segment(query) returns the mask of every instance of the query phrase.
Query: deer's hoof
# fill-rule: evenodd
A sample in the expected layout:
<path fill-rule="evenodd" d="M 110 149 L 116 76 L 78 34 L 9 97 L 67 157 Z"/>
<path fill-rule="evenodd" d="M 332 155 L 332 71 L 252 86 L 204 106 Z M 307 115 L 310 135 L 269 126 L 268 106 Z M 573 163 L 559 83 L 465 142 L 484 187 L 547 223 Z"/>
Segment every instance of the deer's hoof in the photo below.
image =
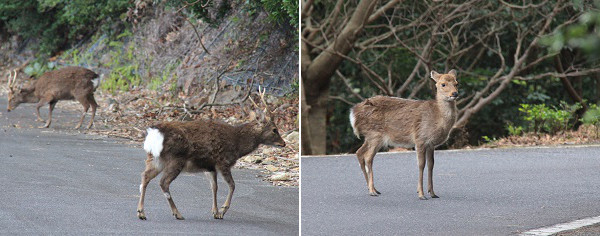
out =
<path fill-rule="evenodd" d="M 137 215 L 140 220 L 147 220 L 147 219 L 144 212 L 142 211 L 144 210 L 140 211 L 138 209 L 138 211 Z"/>
<path fill-rule="evenodd" d="M 434 198 L 438 198 L 440 197 L 434 194 L 433 194 L 429 197 Z"/>
<path fill-rule="evenodd" d="M 173 214 L 177 220 L 184 220 L 185 218 L 180 214 Z"/>
<path fill-rule="evenodd" d="M 419 199 L 422 200 L 429 200 L 424 196 L 420 196 Z"/>
<path fill-rule="evenodd" d="M 381 194 L 381 192 L 379 192 L 379 191 L 375 189 L 375 191 L 377 194 Z"/>
<path fill-rule="evenodd" d="M 213 213 L 214 220 L 215 219 L 223 219 L 223 214 L 218 212 L 217 213 Z"/>
<path fill-rule="evenodd" d="M 37 127 L 41 129 L 49 128 L 49 125 L 46 125 L 42 126 Z"/>
<path fill-rule="evenodd" d="M 380 195 L 375 192 L 372 192 L 368 194 L 371 196 L 372 196 L 376 197 Z"/>

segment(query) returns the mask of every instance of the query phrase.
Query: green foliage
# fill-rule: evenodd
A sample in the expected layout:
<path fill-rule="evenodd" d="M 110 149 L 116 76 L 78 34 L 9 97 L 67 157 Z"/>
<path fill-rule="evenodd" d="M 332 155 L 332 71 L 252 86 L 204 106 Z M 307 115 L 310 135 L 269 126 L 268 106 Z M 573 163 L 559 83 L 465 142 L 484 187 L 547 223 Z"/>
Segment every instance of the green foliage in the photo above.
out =
<path fill-rule="evenodd" d="M 95 1 L 85 0 L 7 0 L 0 2 L 0 25 L 6 25 L 10 33 L 22 36 L 26 40 L 30 39 L 39 40 L 38 50 L 40 55 L 47 56 L 52 54 L 69 44 L 82 39 L 92 34 L 99 29 L 110 34 L 111 26 L 115 23 L 120 23 L 124 22 L 125 13 L 128 7 L 132 6 L 133 2 L 128 0 L 99 0 Z"/>
<path fill-rule="evenodd" d="M 135 57 L 134 53 L 135 49 L 135 45 L 132 43 L 126 48 L 125 53 L 119 46 L 113 46 L 114 51 L 110 53 L 112 60 L 105 66 L 111 67 L 112 69 L 107 78 L 101 83 L 101 88 L 114 94 L 118 91 L 128 91 L 136 86 L 140 85 L 142 80 L 139 71 L 139 61 Z M 120 45 L 117 43 L 109 42 L 109 45 Z"/>
<path fill-rule="evenodd" d="M 582 49 L 590 55 L 592 59 L 597 59 L 600 52 L 600 11 L 597 9 L 600 8 L 600 1 L 598 0 L 594 1 L 595 8 L 584 3 L 585 1 L 580 0 L 578 1 L 574 1 L 574 8 L 575 8 L 581 11 L 586 10 L 586 12 L 580 16 L 578 23 L 570 25 L 556 31 L 552 34 L 545 37 L 540 41 L 542 45 L 547 46 L 552 51 L 557 52 L 566 47 L 573 48 L 578 48 Z"/>
<path fill-rule="evenodd" d="M 509 133 L 509 135 L 514 136 L 519 136 L 523 133 L 524 129 L 522 126 L 513 125 L 511 122 L 509 122 L 506 127 L 506 128 Z"/>
<path fill-rule="evenodd" d="M 246 0 L 246 10 L 250 16 L 253 16 L 256 12 L 257 9 L 262 8 L 267 12 L 270 20 L 276 23 L 281 24 L 287 24 L 295 29 L 296 33 L 297 31 L 299 22 L 298 5 L 298 1 L 292 0 Z"/>
<path fill-rule="evenodd" d="M 177 85 L 176 84 L 177 78 L 174 76 L 172 72 L 176 69 L 179 64 L 179 61 L 175 62 L 177 63 L 172 63 L 166 66 L 165 70 L 163 70 L 161 76 L 157 77 L 151 79 L 148 85 L 148 88 L 154 90 L 159 90 L 164 84 L 172 79 L 174 80 L 174 82 L 170 84 L 169 89 L 173 91 L 173 84 Z"/>
<path fill-rule="evenodd" d="M 212 25 L 216 25 L 221 18 L 230 10 L 230 5 L 228 0 L 219 1 L 217 6 L 215 3 L 217 1 L 199 1 L 194 4 L 189 4 L 196 1 L 182 0 L 171 0 L 166 2 L 167 6 L 179 9 L 185 6 L 189 11 L 194 18 L 200 19 Z"/>
<path fill-rule="evenodd" d="M 487 136 L 482 136 L 482 139 L 485 141 L 483 142 L 490 143 L 497 141 L 497 139 L 495 137 L 491 138 Z"/>
<path fill-rule="evenodd" d="M 141 78 L 137 72 L 139 68 L 137 64 L 132 64 L 128 65 L 124 65 L 116 67 L 111 71 L 107 79 L 104 80 L 101 85 L 102 89 L 114 93 L 117 91 L 127 91 L 131 88 L 140 84 L 141 82 Z"/>
<path fill-rule="evenodd" d="M 298 21 L 299 17 L 298 10 L 298 1 L 294 0 L 260 0 L 264 8 L 269 14 L 270 19 L 278 23 L 282 23 L 287 22 L 291 27 L 298 28 Z"/>
<path fill-rule="evenodd" d="M 584 124 L 593 125 L 595 128 L 596 138 L 600 137 L 599 136 L 600 122 L 600 107 L 595 104 L 591 104 L 581 120 Z"/>
<path fill-rule="evenodd" d="M 24 72 L 28 75 L 37 78 L 46 72 L 55 69 L 56 65 L 54 62 L 50 62 L 46 63 L 40 60 L 39 60 L 30 64 L 24 68 Z"/>
<path fill-rule="evenodd" d="M 573 105 L 569 105 L 562 101 L 559 108 L 555 107 L 548 107 L 544 104 L 521 104 L 520 111 L 526 114 L 522 118 L 529 123 L 530 130 L 536 133 L 544 132 L 554 134 L 560 131 L 564 131 L 570 128 L 569 121 L 571 121 L 575 112 L 576 111 L 581 108 L 581 104 L 577 103 Z"/>

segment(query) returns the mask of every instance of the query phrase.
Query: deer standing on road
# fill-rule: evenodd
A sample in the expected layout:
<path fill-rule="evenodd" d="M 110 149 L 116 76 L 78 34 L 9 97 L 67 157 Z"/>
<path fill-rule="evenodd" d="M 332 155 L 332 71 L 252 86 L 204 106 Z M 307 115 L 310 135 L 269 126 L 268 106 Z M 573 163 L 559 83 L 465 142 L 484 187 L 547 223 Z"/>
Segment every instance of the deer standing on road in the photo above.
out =
<path fill-rule="evenodd" d="M 67 67 L 44 73 L 41 77 L 35 80 L 33 84 L 26 88 L 15 87 L 17 73 L 15 70 L 12 80 L 9 74 L 8 87 L 9 91 L 8 96 L 8 112 L 15 109 L 20 103 L 37 103 L 36 109 L 37 121 L 45 122 L 40 116 L 39 109 L 46 104 L 49 104 L 48 120 L 45 125 L 39 128 L 48 128 L 51 123 L 53 110 L 56 104 L 60 100 L 71 100 L 75 99 L 81 103 L 84 109 L 83 113 L 75 129 L 79 129 L 89 108 L 92 107 L 92 113 L 90 121 L 87 127 L 88 129 L 93 125 L 97 104 L 94 98 L 93 93 L 96 89 L 99 83 L 98 75 L 93 71 L 80 67 Z"/>
<path fill-rule="evenodd" d="M 457 109 L 455 101 L 458 97 L 456 71 L 452 70 L 445 74 L 440 74 L 434 71 L 431 72 L 431 77 L 435 82 L 437 91 L 435 100 L 422 101 L 382 96 L 377 96 L 367 99 L 350 109 L 350 120 L 354 133 L 357 137 L 364 136 L 365 143 L 357 150 L 357 157 L 367 183 L 370 196 L 377 196 L 381 193 L 375 189 L 373 181 L 373 162 L 375 154 L 383 147 L 391 146 L 408 148 L 415 147 L 418 161 L 419 175 L 417 190 L 419 199 L 426 200 L 423 190 L 423 173 L 426 161 L 428 165 L 428 191 L 432 199 L 439 197 L 434 193 L 432 176 L 434 164 L 434 148 L 446 142 L 457 117 Z"/>
<path fill-rule="evenodd" d="M 176 219 L 180 220 L 184 219 L 176 207 L 169 189 L 171 182 L 182 172 L 204 172 L 209 180 L 212 191 L 212 214 L 215 219 L 222 219 L 230 206 L 235 186 L 231 171 L 237 160 L 255 150 L 261 144 L 285 147 L 285 142 L 281 137 L 275 124 L 273 117 L 266 104 L 263 91 L 260 95 L 264 107 L 260 108 L 254 101 L 250 99 L 256 108 L 256 112 L 250 112 L 251 122 L 239 125 L 230 125 L 221 121 L 209 120 L 200 120 L 188 122 L 165 122 L 150 127 L 144 143 L 144 149 L 147 153 L 146 167 L 141 175 L 140 196 L 137 211 L 137 215 L 139 219 L 145 220 L 144 205 L 145 194 L 148 183 L 160 173 L 163 172 L 160 182 L 160 186 Z M 220 210 L 217 207 L 217 171 L 220 172 L 230 188 L 226 199 Z"/>

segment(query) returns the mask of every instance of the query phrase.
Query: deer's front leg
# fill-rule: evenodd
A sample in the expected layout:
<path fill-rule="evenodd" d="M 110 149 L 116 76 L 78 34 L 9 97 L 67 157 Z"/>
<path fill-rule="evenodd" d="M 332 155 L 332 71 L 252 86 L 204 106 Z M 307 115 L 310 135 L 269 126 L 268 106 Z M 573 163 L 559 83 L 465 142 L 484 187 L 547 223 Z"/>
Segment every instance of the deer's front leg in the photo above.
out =
<path fill-rule="evenodd" d="M 423 174 L 425 165 L 426 157 L 426 147 L 423 145 L 417 145 L 416 148 L 418 162 L 419 176 L 417 190 L 419 199 L 422 200 L 426 200 L 428 199 L 424 196 L 423 187 Z"/>
<path fill-rule="evenodd" d="M 434 148 L 432 147 L 426 149 L 426 156 L 427 157 L 426 161 L 428 166 L 428 191 L 432 199 L 433 198 L 440 198 L 434 193 L 433 186 L 433 178 L 434 158 Z"/>
<path fill-rule="evenodd" d="M 41 100 L 37 103 L 36 108 L 36 114 L 37 118 L 36 121 L 43 122 L 45 122 L 45 120 L 41 118 L 40 113 L 40 111 L 39 111 L 41 107 L 45 105 L 47 102 L 43 100 Z"/>
<path fill-rule="evenodd" d="M 57 102 L 55 101 L 51 101 L 50 103 L 49 101 L 49 106 L 48 119 L 45 125 L 42 127 L 40 128 L 48 128 L 50 126 L 52 119 L 52 113 L 55 106 Z"/>

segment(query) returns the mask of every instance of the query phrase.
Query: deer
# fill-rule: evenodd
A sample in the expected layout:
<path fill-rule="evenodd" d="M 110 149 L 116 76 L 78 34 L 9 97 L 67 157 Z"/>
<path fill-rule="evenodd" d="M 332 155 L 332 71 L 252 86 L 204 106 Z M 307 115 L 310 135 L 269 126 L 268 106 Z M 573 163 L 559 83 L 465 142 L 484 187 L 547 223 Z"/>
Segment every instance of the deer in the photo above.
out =
<path fill-rule="evenodd" d="M 350 109 L 350 122 L 354 133 L 357 137 L 364 136 L 364 142 L 356 153 L 358 161 L 365 178 L 370 196 L 377 196 L 381 193 L 374 187 L 373 174 L 373 163 L 376 153 L 382 148 L 387 146 L 410 148 L 414 147 L 417 155 L 419 174 L 417 190 L 419 200 L 427 200 L 423 191 L 423 175 L 425 164 L 428 163 L 428 191 L 431 198 L 439 198 L 435 193 L 433 187 L 434 149 L 438 146 L 446 142 L 457 118 L 457 112 L 456 101 L 459 95 L 458 90 L 457 74 L 455 70 L 451 70 L 444 75 L 432 70 L 430 75 L 435 83 L 436 91 L 435 100 L 415 100 L 383 96 L 375 96 L 365 100 Z"/>
<path fill-rule="evenodd" d="M 44 122 L 40 115 L 39 109 L 48 103 L 49 107 L 48 118 L 44 126 L 38 128 L 49 128 L 52 121 L 52 113 L 58 101 L 63 100 L 77 100 L 82 105 L 84 109 L 79 122 L 74 129 L 79 129 L 89 108 L 91 107 L 91 119 L 86 129 L 90 129 L 94 123 L 95 113 L 98 106 L 96 102 L 93 94 L 99 84 L 98 74 L 86 68 L 78 67 L 66 67 L 56 70 L 47 72 L 43 74 L 29 86 L 24 88 L 15 85 L 18 71 L 14 71 L 14 75 L 12 79 L 10 77 L 13 73 L 11 72 L 8 79 L 8 112 L 12 111 L 22 103 L 37 103 L 36 108 L 37 121 Z"/>
<path fill-rule="evenodd" d="M 147 154 L 145 162 L 145 170 L 141 173 L 140 196 L 137 209 L 137 215 L 140 220 L 147 220 L 144 210 L 144 202 L 147 186 L 159 173 L 163 172 L 159 185 L 171 209 L 173 216 L 179 220 L 185 220 L 174 203 L 169 187 L 172 181 L 182 172 L 193 173 L 204 172 L 210 183 L 212 194 L 212 206 L 211 211 L 214 219 L 222 219 L 230 207 L 235 187 L 235 183 L 231 173 L 232 168 L 240 158 L 256 150 L 260 144 L 281 147 L 285 147 L 286 143 L 279 134 L 273 115 L 270 111 L 264 99 L 266 89 L 261 93 L 259 87 L 259 93 L 263 106 L 261 107 L 249 97 L 256 110 L 249 112 L 250 122 L 236 125 L 231 125 L 219 120 L 206 119 L 184 122 L 177 121 L 160 123 L 148 128 L 143 147 Z M 228 185 L 229 189 L 226 199 L 219 211 L 217 207 L 217 172 L 219 172 Z"/>

